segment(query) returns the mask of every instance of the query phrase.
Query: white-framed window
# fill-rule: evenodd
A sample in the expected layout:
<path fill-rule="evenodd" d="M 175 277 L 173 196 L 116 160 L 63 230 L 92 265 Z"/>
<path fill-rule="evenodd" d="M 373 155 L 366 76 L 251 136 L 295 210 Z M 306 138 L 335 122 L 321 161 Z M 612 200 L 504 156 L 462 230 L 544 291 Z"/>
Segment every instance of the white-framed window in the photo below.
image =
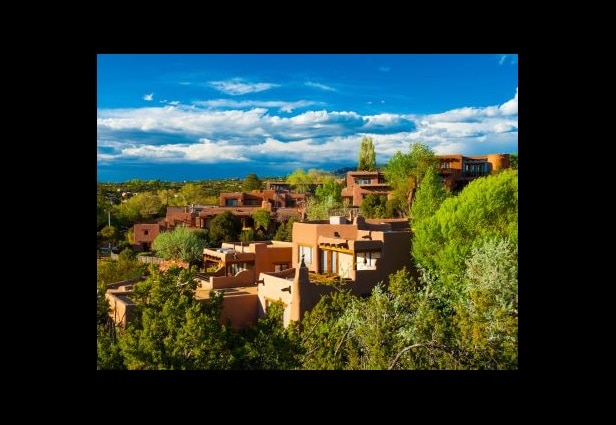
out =
<path fill-rule="evenodd" d="M 307 265 L 312 264 L 312 252 L 313 250 L 311 246 L 309 246 L 299 245 L 298 254 L 298 263 L 302 264 L 301 263 L 302 259 L 302 254 L 304 257 L 304 263 Z"/>
<path fill-rule="evenodd" d="M 376 261 L 380 256 L 380 251 L 367 251 L 363 252 L 357 252 L 357 270 L 372 270 L 376 269 Z"/>

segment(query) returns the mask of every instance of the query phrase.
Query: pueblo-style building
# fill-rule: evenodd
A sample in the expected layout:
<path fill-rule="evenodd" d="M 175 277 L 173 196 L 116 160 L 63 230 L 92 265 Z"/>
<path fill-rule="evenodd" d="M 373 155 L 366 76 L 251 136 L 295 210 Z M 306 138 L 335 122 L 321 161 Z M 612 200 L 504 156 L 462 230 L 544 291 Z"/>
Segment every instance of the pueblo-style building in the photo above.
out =
<path fill-rule="evenodd" d="M 438 173 L 446 187 L 455 192 L 459 191 L 471 181 L 479 177 L 486 176 L 496 171 L 511 167 L 509 154 L 494 154 L 474 156 L 466 156 L 458 154 L 453 155 L 435 155 L 439 160 L 439 164 Z"/>
<path fill-rule="evenodd" d="M 434 156 L 439 160 L 438 173 L 444 185 L 455 193 L 460 190 L 473 179 L 491 174 L 496 171 L 510 167 L 510 161 L 509 154 L 495 154 L 468 156 L 458 154 Z M 341 194 L 343 202 L 350 207 L 359 207 L 366 196 L 370 194 L 389 196 L 392 190 L 382 171 L 348 171 L 346 177 L 346 186 L 342 190 Z"/>
<path fill-rule="evenodd" d="M 260 274 L 258 295 L 259 299 L 259 316 L 266 314 L 268 306 L 274 302 L 282 302 L 284 307 L 284 323 L 286 327 L 291 321 L 300 321 L 305 313 L 316 305 L 322 296 L 336 290 L 332 284 L 339 284 L 359 296 L 368 296 L 377 284 L 382 283 L 387 286 L 389 282 L 389 275 L 405 267 L 413 272 L 410 258 L 411 236 L 406 219 L 364 219 L 361 215 L 351 219 L 340 216 L 333 216 L 326 220 L 293 223 L 293 269 L 276 272 L 264 272 Z"/>
<path fill-rule="evenodd" d="M 364 199 L 368 194 L 383 195 L 389 195 L 392 189 L 387 183 L 383 172 L 379 171 L 348 171 L 346 177 L 346 185 L 341 192 L 341 196 L 344 203 L 350 207 L 359 207 Z"/>
<path fill-rule="evenodd" d="M 413 272 L 410 260 L 410 248 L 411 236 L 407 219 L 365 219 L 361 216 L 352 218 L 333 216 L 328 219 L 293 223 L 292 242 L 266 241 L 247 244 L 237 243 L 223 243 L 221 248 L 206 248 L 203 253 L 204 271 L 196 276 L 198 287 L 195 295 L 198 300 L 208 302 L 211 289 L 224 294 L 220 321 L 238 330 L 255 324 L 258 318 L 266 314 L 269 306 L 276 301 L 284 305 L 284 325 L 301 320 L 305 312 L 313 308 L 322 296 L 336 290 L 332 284 L 342 285 L 356 295 L 367 296 L 378 283 L 388 284 L 389 275 L 405 267 Z M 125 284 L 108 291 L 113 317 L 124 316 L 123 326 L 131 310 L 130 296 L 133 286 Z"/>
<path fill-rule="evenodd" d="M 173 229 L 177 226 L 182 226 L 194 229 L 209 229 L 211 221 L 218 214 L 228 211 L 240 219 L 243 227 L 254 228 L 254 221 L 251 214 L 262 208 L 270 213 L 270 228 L 264 230 L 268 233 L 274 233 L 279 225 L 286 223 L 292 218 L 298 220 L 302 218 L 306 194 L 291 193 L 289 186 L 281 182 L 267 182 L 267 190 L 256 190 L 249 192 L 220 192 L 218 205 L 167 206 L 166 218 L 155 223 L 145 223 L 135 224 L 133 228 L 134 241 L 133 250 L 142 252 L 151 250 L 151 245 L 153 241 L 160 232 Z"/>

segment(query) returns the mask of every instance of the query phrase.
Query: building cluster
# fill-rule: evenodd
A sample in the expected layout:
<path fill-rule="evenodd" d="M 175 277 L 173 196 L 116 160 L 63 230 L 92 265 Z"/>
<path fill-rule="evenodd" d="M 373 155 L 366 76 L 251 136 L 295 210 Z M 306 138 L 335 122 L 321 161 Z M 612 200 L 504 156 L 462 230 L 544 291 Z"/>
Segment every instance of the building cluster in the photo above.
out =
<path fill-rule="evenodd" d="M 292 193 L 287 183 L 269 182 L 265 190 L 249 192 L 221 193 L 218 206 L 169 207 L 164 221 L 152 224 L 136 224 L 134 230 L 136 250 L 148 250 L 155 237 L 163 230 L 182 225 L 191 228 L 207 228 L 212 218 L 223 211 L 230 211 L 241 219 L 244 227 L 253 226 L 251 215 L 257 208 L 269 211 L 274 223 L 281 224 L 293 217 L 298 220 L 293 224 L 292 242 L 270 241 L 225 243 L 219 248 L 205 248 L 203 254 L 203 271 L 197 275 L 198 286 L 196 297 L 199 301 L 208 302 L 212 290 L 224 293 L 220 320 L 238 329 L 253 325 L 267 310 L 272 303 L 279 302 L 284 306 L 284 325 L 301 320 L 306 312 L 313 308 L 322 296 L 335 290 L 340 285 L 359 296 L 367 296 L 377 284 L 388 285 L 389 275 L 405 267 L 416 275 L 410 260 L 411 236 L 408 219 L 367 219 L 350 211 L 349 216 L 335 215 L 326 220 L 306 221 L 303 209 L 305 195 Z M 453 190 L 458 190 L 473 179 L 510 166 L 508 154 L 480 156 L 440 155 L 439 173 L 444 184 Z M 358 207 L 367 194 L 387 195 L 392 191 L 381 172 L 352 171 L 347 173 L 345 187 L 341 194 L 347 205 Z M 125 326 L 130 320 L 134 305 L 130 297 L 134 281 L 109 284 L 106 296 L 110 303 L 111 315 L 118 324 Z"/>

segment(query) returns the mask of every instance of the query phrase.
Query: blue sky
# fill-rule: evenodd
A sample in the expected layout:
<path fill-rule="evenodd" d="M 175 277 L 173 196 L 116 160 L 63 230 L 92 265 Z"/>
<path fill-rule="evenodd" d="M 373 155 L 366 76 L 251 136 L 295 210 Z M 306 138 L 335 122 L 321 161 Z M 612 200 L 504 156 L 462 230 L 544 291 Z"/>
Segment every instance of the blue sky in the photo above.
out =
<path fill-rule="evenodd" d="M 384 164 L 396 151 L 407 152 L 414 141 L 426 144 L 437 154 L 481 155 L 491 153 L 518 153 L 518 64 L 516 54 L 140 54 L 98 54 L 97 59 L 97 180 L 101 182 L 122 182 L 130 179 L 178 181 L 239 177 L 254 173 L 261 177 L 284 176 L 298 168 L 330 171 L 345 166 L 356 167 L 362 136 L 372 137 L 378 164 Z"/>

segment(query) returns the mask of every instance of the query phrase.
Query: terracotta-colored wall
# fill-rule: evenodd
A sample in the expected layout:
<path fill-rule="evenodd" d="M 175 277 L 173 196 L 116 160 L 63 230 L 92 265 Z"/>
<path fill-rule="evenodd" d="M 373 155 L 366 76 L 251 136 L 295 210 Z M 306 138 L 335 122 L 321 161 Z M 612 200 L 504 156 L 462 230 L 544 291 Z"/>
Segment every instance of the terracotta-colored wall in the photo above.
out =
<path fill-rule="evenodd" d="M 210 278 L 210 287 L 214 289 L 230 288 L 250 285 L 254 284 L 255 278 L 255 274 L 253 269 L 248 269 L 250 270 L 245 270 L 238 273 L 234 276 L 222 276 L 218 277 L 212 276 Z"/>
<path fill-rule="evenodd" d="M 343 264 L 339 255 L 339 270 L 343 270 L 347 266 L 351 268 L 344 277 L 348 277 L 354 280 L 353 292 L 359 295 L 370 292 L 373 286 L 381 281 L 388 285 L 388 275 L 404 267 L 411 268 L 410 248 L 411 234 L 407 231 L 386 231 L 372 230 L 369 234 L 373 241 L 382 241 L 381 256 L 376 262 L 376 270 L 355 270 L 352 264 Z M 338 232 L 340 239 L 359 240 L 369 232 L 365 230 L 360 230 L 353 224 L 332 224 L 319 222 L 315 223 L 307 222 L 305 223 L 294 223 L 293 230 L 293 267 L 297 268 L 299 264 L 299 245 L 308 245 L 312 247 L 312 263 L 305 265 L 310 272 L 319 272 L 321 257 L 318 247 L 318 236 L 334 237 L 334 232 Z M 359 225 L 365 228 L 385 228 L 390 226 L 365 222 Z M 356 262 L 356 253 L 351 261 Z M 357 222 L 363 222 L 360 217 Z"/>
<path fill-rule="evenodd" d="M 493 171 L 510 168 L 511 167 L 510 162 L 510 154 L 488 154 L 487 157 L 487 161 L 491 163 Z"/>
<path fill-rule="evenodd" d="M 160 224 L 136 224 L 133 226 L 134 244 L 148 243 L 152 243 L 157 236 L 160 232 Z M 147 235 L 144 233 L 147 231 Z"/>
<path fill-rule="evenodd" d="M 231 327 L 235 329 L 239 329 L 256 324 L 258 317 L 258 310 L 259 300 L 257 295 L 253 294 L 234 296 L 230 296 L 225 294 L 223 298 L 223 302 L 220 319 L 221 319 L 221 323 L 226 324 L 228 318 L 231 322 Z"/>

